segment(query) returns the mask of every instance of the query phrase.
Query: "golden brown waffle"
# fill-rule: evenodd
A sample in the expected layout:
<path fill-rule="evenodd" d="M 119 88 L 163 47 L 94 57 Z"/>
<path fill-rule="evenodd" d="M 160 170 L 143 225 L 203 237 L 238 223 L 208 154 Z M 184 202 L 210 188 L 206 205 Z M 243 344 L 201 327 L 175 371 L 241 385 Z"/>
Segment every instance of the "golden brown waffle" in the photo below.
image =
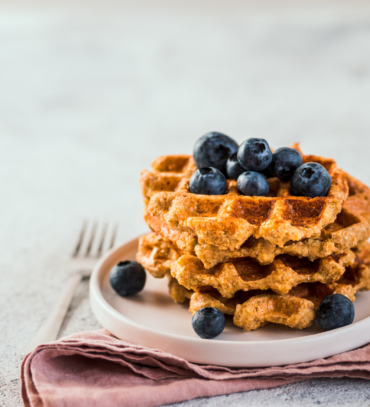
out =
<path fill-rule="evenodd" d="M 138 262 L 152 275 L 156 278 L 163 278 L 166 274 L 170 274 L 172 264 L 180 257 L 179 253 L 179 249 L 169 242 L 163 239 L 155 233 L 149 233 L 139 239 L 139 248 L 136 257 Z"/>
<path fill-rule="evenodd" d="M 349 196 L 345 202 L 345 207 L 349 212 L 359 214 L 370 222 L 370 188 L 357 179 L 346 173 L 345 174 L 349 187 Z"/>
<path fill-rule="evenodd" d="M 286 295 L 279 295 L 268 291 L 254 290 L 246 292 L 238 291 L 233 298 L 225 298 L 218 292 L 211 287 L 203 287 L 197 292 L 182 287 L 174 278 L 170 279 L 169 288 L 172 298 L 177 302 L 183 303 L 190 299 L 190 306 L 189 310 L 193 313 L 204 307 L 215 307 L 225 314 L 234 315 L 234 324 L 246 330 L 254 330 L 268 323 L 284 324 L 292 328 L 302 329 L 312 325 L 318 307 L 323 298 L 332 294 L 342 294 L 347 296 L 351 301 L 355 301 L 355 294 L 360 290 L 370 290 L 370 244 L 366 241 L 361 251 L 356 253 L 356 260 L 352 265 L 347 267 L 345 273 L 337 282 L 330 284 L 324 284 L 319 282 L 311 283 L 303 283 L 293 288 Z"/>
<path fill-rule="evenodd" d="M 239 290 L 247 291 L 259 289 L 264 290 L 271 289 L 274 293 L 285 294 L 293 287 L 304 282 L 314 282 L 331 283 L 339 279 L 347 266 L 354 263 L 355 257 L 354 253 L 350 251 L 337 255 L 311 261 L 306 258 L 300 258 L 287 255 L 278 255 L 270 265 L 261 265 L 252 258 L 240 258 L 226 262 L 208 270 L 204 268 L 203 264 L 197 257 L 190 255 L 181 255 L 176 247 L 155 234 L 151 233 L 140 238 L 137 260 L 156 278 L 161 278 L 170 273 L 178 280 L 181 285 L 190 290 L 198 290 L 204 286 L 210 286 L 217 290 L 226 298 L 231 298 Z"/>
<path fill-rule="evenodd" d="M 171 229 L 163 219 L 150 215 L 146 210 L 145 219 L 150 228 L 172 242 L 183 252 L 197 255 L 202 261 L 206 268 L 210 268 L 228 259 L 242 257 L 252 257 L 262 264 L 270 264 L 275 257 L 281 254 L 288 254 L 301 257 L 307 257 L 311 260 L 343 252 L 356 246 L 370 237 L 370 188 L 351 176 L 345 173 L 349 186 L 349 196 L 344 203 L 343 208 L 333 223 L 327 226 L 316 236 L 296 242 L 287 242 L 282 248 L 262 238 L 251 237 L 237 250 L 223 250 L 216 246 L 207 244 L 197 244 L 197 238 L 188 233 Z"/>
<path fill-rule="evenodd" d="M 268 197 L 252 197 L 240 195 L 237 191 L 236 181 L 227 180 L 227 194 L 214 196 L 191 194 L 188 189 L 189 180 L 196 167 L 192 156 L 178 155 L 160 157 L 152 163 L 153 172 L 143 171 L 141 179 L 141 186 L 147 208 L 146 219 L 150 226 L 169 240 L 176 241 L 180 248 L 192 243 L 192 237 L 196 237 L 199 244 L 209 244 L 224 250 L 236 250 L 250 237 L 262 238 L 282 248 L 288 241 L 297 241 L 317 235 L 326 226 L 333 223 L 348 195 L 348 185 L 344 173 L 337 168 L 334 160 L 313 156 L 303 156 L 303 162 L 315 161 L 323 165 L 331 175 L 332 184 L 327 196 L 314 198 L 290 196 L 289 182 L 283 182 L 275 178 L 269 179 L 270 191 Z M 162 229 L 156 230 L 154 223 Z"/>
<path fill-rule="evenodd" d="M 249 258 L 234 259 L 216 266 L 210 269 L 205 269 L 201 261 L 196 256 L 184 255 L 171 265 L 171 274 L 185 288 L 197 291 L 204 286 L 214 287 L 224 298 L 232 298 L 237 291 L 262 290 L 270 290 L 278 294 L 286 294 L 294 287 L 301 283 L 312 282 L 332 283 L 336 281 L 344 274 L 346 267 L 354 262 L 355 257 L 354 252 L 350 251 L 345 253 L 316 260 L 312 262 L 305 258 L 300 258 L 287 255 L 278 255 L 270 265 L 261 265 L 253 259 Z"/>
<path fill-rule="evenodd" d="M 191 290 L 188 290 L 177 282 L 177 280 L 170 275 L 168 275 L 169 281 L 168 285 L 169 291 L 170 294 L 173 300 L 178 303 L 184 303 L 188 300 L 190 300 L 195 293 Z"/>
<path fill-rule="evenodd" d="M 196 245 L 194 251 L 196 255 L 207 269 L 233 258 L 247 257 L 251 257 L 257 260 L 261 265 L 271 264 L 276 257 L 282 254 L 288 254 L 292 256 L 305 257 L 312 261 L 318 258 L 326 257 L 335 254 L 339 254 L 357 246 L 370 237 L 370 224 L 365 218 L 360 215 L 350 211 L 346 207 L 347 200 L 344 207 L 337 217 L 335 222 L 323 229 L 320 235 L 316 238 L 310 238 L 297 242 L 289 242 L 283 247 L 277 246 L 264 239 L 249 238 L 238 250 L 221 250 L 217 247 L 212 245 Z"/>

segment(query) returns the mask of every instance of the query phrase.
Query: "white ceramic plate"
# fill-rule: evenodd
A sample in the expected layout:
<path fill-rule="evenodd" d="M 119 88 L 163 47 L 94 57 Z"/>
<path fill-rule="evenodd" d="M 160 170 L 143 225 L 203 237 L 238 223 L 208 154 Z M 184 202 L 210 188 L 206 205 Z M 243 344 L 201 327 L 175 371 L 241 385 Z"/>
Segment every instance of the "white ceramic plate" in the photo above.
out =
<path fill-rule="evenodd" d="M 207 340 L 199 338 L 192 329 L 190 313 L 185 305 L 175 304 L 168 294 L 167 279 L 155 279 L 148 273 L 144 291 L 132 297 L 124 298 L 117 295 L 109 285 L 109 270 L 120 261 L 134 259 L 139 241 L 135 239 L 112 250 L 101 259 L 93 271 L 90 284 L 90 299 L 92 308 L 99 322 L 118 338 L 147 347 L 160 349 L 192 362 L 237 367 L 258 367 L 283 365 L 308 361 L 327 357 L 356 348 L 370 342 L 370 292 L 359 292 L 355 304 L 356 317 L 353 324 L 333 331 L 323 332 L 316 322 L 311 328 L 300 331 L 272 324 L 266 326 L 253 332 L 245 332 L 233 325 L 231 317 L 227 321 L 225 331 L 217 339 Z"/>

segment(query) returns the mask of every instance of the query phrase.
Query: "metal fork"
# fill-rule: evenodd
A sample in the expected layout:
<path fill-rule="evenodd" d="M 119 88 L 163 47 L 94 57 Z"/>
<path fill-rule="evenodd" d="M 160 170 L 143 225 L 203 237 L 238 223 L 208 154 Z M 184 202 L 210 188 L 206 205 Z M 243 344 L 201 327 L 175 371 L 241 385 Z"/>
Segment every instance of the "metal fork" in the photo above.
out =
<path fill-rule="evenodd" d="M 69 278 L 57 302 L 47 318 L 32 339 L 26 345 L 23 349 L 22 354 L 24 355 L 28 353 L 40 344 L 56 340 L 61 327 L 77 287 L 83 278 L 90 276 L 93 268 L 103 253 L 114 246 L 118 228 L 118 223 L 111 224 L 107 223 L 91 222 L 85 221 L 80 232 L 77 243 L 70 260 L 69 269 Z"/>

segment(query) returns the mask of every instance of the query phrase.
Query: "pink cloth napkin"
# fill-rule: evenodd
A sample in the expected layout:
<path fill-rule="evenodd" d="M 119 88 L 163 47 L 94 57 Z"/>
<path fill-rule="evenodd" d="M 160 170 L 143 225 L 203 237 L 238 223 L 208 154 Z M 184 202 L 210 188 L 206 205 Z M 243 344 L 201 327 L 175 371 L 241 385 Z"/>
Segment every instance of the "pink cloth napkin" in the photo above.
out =
<path fill-rule="evenodd" d="M 188 400 L 199 397 L 220 395 L 249 390 L 270 388 L 289 383 L 322 377 L 345 377 L 370 379 L 370 345 L 326 359 L 320 359 L 312 362 L 280 367 L 239 369 L 214 366 L 198 365 L 159 350 L 146 348 L 119 340 L 105 330 L 79 333 L 55 342 L 39 346 L 25 357 L 21 368 L 22 396 L 25 407 L 34 407 L 94 407 L 134 406 L 147 407 Z"/>

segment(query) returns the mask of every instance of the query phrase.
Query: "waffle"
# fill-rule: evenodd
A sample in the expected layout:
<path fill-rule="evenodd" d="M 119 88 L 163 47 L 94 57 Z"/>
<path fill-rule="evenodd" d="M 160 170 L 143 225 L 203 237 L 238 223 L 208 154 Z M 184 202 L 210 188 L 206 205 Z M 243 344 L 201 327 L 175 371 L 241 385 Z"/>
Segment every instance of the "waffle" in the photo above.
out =
<path fill-rule="evenodd" d="M 170 229 L 166 222 L 159 217 L 153 216 L 146 210 L 144 217 L 150 228 L 175 244 L 182 252 L 195 255 L 201 259 L 206 268 L 210 268 L 228 259 L 242 257 L 252 257 L 262 264 L 270 264 L 279 254 L 288 254 L 301 257 L 307 257 L 312 260 L 334 254 L 338 254 L 355 247 L 360 243 L 368 239 L 370 235 L 370 188 L 351 176 L 345 173 L 349 186 L 349 195 L 335 221 L 323 229 L 319 235 L 296 242 L 287 242 L 282 248 L 264 239 L 252 237 L 246 240 L 240 248 L 235 250 L 223 250 L 216 246 L 208 244 L 198 244 L 196 237 L 188 233 Z"/>
<path fill-rule="evenodd" d="M 225 195 L 208 196 L 189 193 L 189 180 L 196 167 L 192 156 L 176 155 L 160 157 L 152 163 L 153 172 L 143 171 L 141 179 L 141 186 L 147 209 L 145 217 L 150 226 L 169 240 L 177 242 L 181 249 L 195 243 L 213 245 L 222 250 L 238 250 L 249 237 L 262 238 L 282 248 L 288 241 L 297 241 L 319 235 L 323 228 L 334 221 L 348 195 L 348 184 L 344 173 L 337 168 L 334 160 L 313 156 L 303 155 L 303 162 L 315 161 L 323 165 L 331 175 L 332 183 L 327 197 L 310 198 L 290 196 L 289 182 L 283 182 L 275 178 L 269 179 L 270 192 L 268 197 L 251 197 L 238 194 L 235 180 L 227 180 L 227 191 Z"/>
<path fill-rule="evenodd" d="M 256 259 L 260 264 L 264 265 L 272 263 L 276 257 L 282 254 L 287 254 L 292 256 L 305 257 L 312 261 L 316 259 L 342 253 L 357 246 L 370 237 L 370 223 L 362 216 L 346 208 L 346 201 L 344 207 L 337 217 L 335 221 L 322 230 L 321 234 L 316 238 L 310 238 L 297 242 L 289 242 L 283 247 L 279 247 L 264 239 L 249 238 L 238 250 L 221 250 L 215 246 L 211 245 L 195 245 L 194 252 L 202 262 L 205 268 L 209 269 L 218 264 L 233 258 L 248 257 Z"/>
<path fill-rule="evenodd" d="M 348 251 L 341 254 L 311 261 L 306 258 L 300 258 L 287 255 L 278 255 L 271 264 L 263 266 L 251 258 L 244 258 L 234 259 L 207 270 L 198 258 L 187 254 L 181 255 L 176 247 L 152 232 L 140 239 L 137 259 L 147 271 L 157 278 L 162 278 L 167 274 L 172 274 L 185 289 L 198 291 L 203 286 L 214 287 L 224 298 L 232 298 L 237 291 L 264 290 L 270 290 L 278 294 L 287 294 L 294 286 L 307 282 L 331 283 L 339 279 L 345 271 L 346 267 L 354 263 L 355 255 L 353 251 Z"/>
<path fill-rule="evenodd" d="M 215 307 L 225 314 L 234 315 L 234 324 L 248 331 L 257 329 L 268 323 L 282 324 L 297 329 L 302 329 L 312 325 L 318 307 L 323 298 L 332 294 L 342 294 L 347 296 L 351 301 L 355 301 L 355 294 L 360 290 L 370 290 L 370 244 L 366 242 L 361 251 L 356 253 L 356 258 L 354 263 L 346 268 L 345 272 L 339 280 L 331 284 L 324 284 L 319 282 L 311 283 L 303 283 L 293 288 L 286 295 L 281 295 L 268 291 L 254 290 L 246 292 L 238 291 L 233 298 L 225 298 L 215 289 L 206 286 L 195 292 L 182 287 L 175 278 L 170 277 L 169 288 L 170 294 L 175 302 L 183 303 L 190 299 L 190 306 L 189 310 L 193 313 L 204 307 Z"/>
<path fill-rule="evenodd" d="M 176 279 L 169 275 L 168 274 L 169 281 L 168 286 L 170 295 L 175 302 L 178 303 L 184 303 L 191 299 L 195 294 L 193 290 L 189 290 L 179 284 Z M 203 308 L 201 307 L 196 310 Z M 205 305 L 208 306 L 212 306 L 210 305 Z M 195 310 L 193 313 L 196 312 Z"/>
<path fill-rule="evenodd" d="M 139 263 L 155 278 L 163 278 L 166 274 L 170 274 L 172 264 L 180 257 L 179 253 L 179 249 L 169 242 L 163 239 L 158 235 L 154 233 L 149 233 L 139 239 L 139 246 L 136 258 Z"/>
<path fill-rule="evenodd" d="M 370 188 L 357 179 L 346 173 L 345 174 L 349 188 L 349 196 L 345 202 L 345 207 L 349 212 L 359 214 L 370 222 Z"/>
<path fill-rule="evenodd" d="M 277 256 L 272 264 L 263 266 L 253 259 L 249 258 L 233 259 L 225 263 L 220 264 L 208 270 L 204 268 L 203 264 L 197 257 L 188 255 L 181 256 L 171 267 L 171 273 L 184 288 L 197 291 L 204 286 L 210 286 L 216 289 L 224 298 L 232 298 L 237 291 L 262 290 L 270 290 L 278 294 L 285 294 L 300 283 L 313 282 L 331 283 L 337 280 L 344 274 L 346 267 L 354 262 L 355 256 L 353 252 L 349 252 L 335 256 L 331 256 L 312 262 L 305 258 L 299 258 L 288 255 Z"/>

